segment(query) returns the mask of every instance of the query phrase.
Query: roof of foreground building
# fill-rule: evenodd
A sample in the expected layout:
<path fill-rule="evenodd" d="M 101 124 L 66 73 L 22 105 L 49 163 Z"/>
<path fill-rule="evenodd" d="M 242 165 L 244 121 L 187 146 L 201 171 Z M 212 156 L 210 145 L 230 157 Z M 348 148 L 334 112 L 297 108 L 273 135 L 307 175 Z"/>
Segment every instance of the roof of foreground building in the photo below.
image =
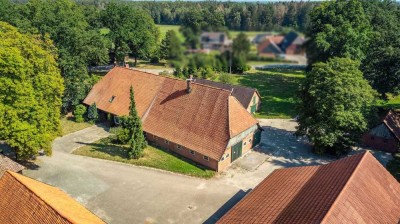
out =
<path fill-rule="evenodd" d="M 271 174 L 225 215 L 217 223 L 398 223 L 400 219 L 400 185 L 392 175 L 368 152 L 363 152 L 322 166 L 310 166 L 282 169 L 276 170 Z"/>

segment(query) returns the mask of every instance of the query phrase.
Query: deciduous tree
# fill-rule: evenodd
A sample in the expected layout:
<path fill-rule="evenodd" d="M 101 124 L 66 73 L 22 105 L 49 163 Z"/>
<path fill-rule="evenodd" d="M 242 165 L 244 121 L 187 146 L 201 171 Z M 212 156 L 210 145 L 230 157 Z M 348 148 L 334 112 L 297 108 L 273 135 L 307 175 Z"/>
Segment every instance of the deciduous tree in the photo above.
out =
<path fill-rule="evenodd" d="M 340 154 L 356 144 L 362 134 L 367 128 L 367 120 L 366 118 L 369 113 L 369 106 L 373 103 L 375 92 L 363 77 L 362 73 L 359 69 L 359 63 L 350 59 L 344 58 L 334 58 L 329 60 L 325 63 L 321 62 L 314 64 L 311 71 L 307 73 L 304 84 L 302 85 L 299 96 L 300 100 L 298 105 L 299 123 L 297 134 L 302 135 L 306 135 L 314 145 L 316 152 L 321 153 L 328 151 Z"/>
<path fill-rule="evenodd" d="M 16 152 L 18 159 L 28 159 L 38 154 L 39 150 L 43 150 L 47 155 L 51 155 L 51 142 L 60 132 L 60 114 L 61 98 L 63 91 L 63 80 L 61 76 L 60 71 L 57 67 L 55 49 L 48 36 L 40 37 L 36 35 L 24 34 L 19 33 L 17 29 L 3 22 L 0 22 L 0 115 L 0 138 L 6 141 Z"/>

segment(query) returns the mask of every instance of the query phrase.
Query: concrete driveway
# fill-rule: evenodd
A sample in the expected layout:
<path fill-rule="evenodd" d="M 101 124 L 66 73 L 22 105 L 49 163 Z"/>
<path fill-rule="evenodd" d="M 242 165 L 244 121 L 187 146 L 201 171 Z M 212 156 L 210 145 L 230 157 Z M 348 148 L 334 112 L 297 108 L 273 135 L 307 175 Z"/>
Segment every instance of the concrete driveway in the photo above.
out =
<path fill-rule="evenodd" d="M 109 135 L 105 127 L 95 126 L 58 138 L 53 143 L 53 157 L 39 157 L 36 169 L 23 171 L 25 175 L 60 188 L 77 200 L 108 223 L 213 223 L 240 200 L 249 190 L 253 188 L 274 170 L 278 168 L 324 163 L 329 162 L 332 158 L 319 157 L 310 152 L 310 145 L 303 139 L 298 139 L 293 136 L 293 131 L 296 123 L 289 120 L 260 120 L 265 130 L 262 135 L 260 146 L 235 162 L 226 172 L 219 174 L 210 180 L 205 180 L 143 167 L 139 167 L 115 162 L 97 159 L 70 154 L 71 151 L 87 143 L 93 142 Z"/>

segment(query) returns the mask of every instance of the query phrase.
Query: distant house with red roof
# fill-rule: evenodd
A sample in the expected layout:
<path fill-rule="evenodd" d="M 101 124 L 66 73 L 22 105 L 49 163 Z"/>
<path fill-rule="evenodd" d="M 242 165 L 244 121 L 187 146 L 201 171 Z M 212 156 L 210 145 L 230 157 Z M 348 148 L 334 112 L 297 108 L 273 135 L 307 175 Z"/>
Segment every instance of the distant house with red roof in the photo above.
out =
<path fill-rule="evenodd" d="M 24 176 L 20 174 L 9 171 L 6 171 L 0 179 L 0 223 L 9 224 L 19 224 L 23 223 L 36 224 L 73 224 L 77 223 L 104 224 L 105 222 L 89 211 L 65 193 L 59 189 Z"/>
<path fill-rule="evenodd" d="M 133 86 L 137 111 L 142 120 L 143 128 L 147 140 L 153 143 L 183 156 L 214 170 L 220 171 L 225 169 L 235 160 L 248 151 L 260 141 L 260 130 L 258 122 L 242 105 L 233 95 L 231 91 L 197 83 L 192 81 L 186 81 L 152 74 L 121 67 L 115 67 L 94 86 L 84 101 L 87 106 L 96 103 L 98 110 L 116 117 L 129 114 L 129 88 Z"/>
<path fill-rule="evenodd" d="M 18 163 L 14 161 L 8 157 L 0 154 L 0 177 L 2 176 L 4 172 L 8 170 L 11 171 L 18 173 L 23 172 L 21 171 L 25 169 L 25 167 Z"/>
<path fill-rule="evenodd" d="M 275 36 L 267 36 L 264 40 L 260 42 L 257 48 L 259 56 L 275 58 L 285 55 L 304 55 L 305 53 L 303 45 L 305 41 L 305 39 L 295 32 L 290 32 L 284 36 L 279 35 Z"/>
<path fill-rule="evenodd" d="M 377 161 L 373 155 L 366 151 L 325 165 L 317 166 L 308 166 L 275 170 L 264 180 L 222 217 L 217 223 L 222 224 L 233 223 L 237 224 L 244 223 L 398 223 L 400 219 L 400 185 L 394 177 Z"/>
<path fill-rule="evenodd" d="M 397 152 L 400 148 L 400 116 L 396 113 L 391 110 L 383 116 L 380 123 L 363 135 L 362 140 L 362 144 L 369 147 L 379 150 L 390 152 Z"/>

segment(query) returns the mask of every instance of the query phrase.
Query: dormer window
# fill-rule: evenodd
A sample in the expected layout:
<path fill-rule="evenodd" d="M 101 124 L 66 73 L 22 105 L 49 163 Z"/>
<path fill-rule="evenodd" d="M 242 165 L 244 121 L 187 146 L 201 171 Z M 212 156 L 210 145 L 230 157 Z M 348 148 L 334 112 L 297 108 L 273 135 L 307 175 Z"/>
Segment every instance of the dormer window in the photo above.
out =
<path fill-rule="evenodd" d="M 115 96 L 112 96 L 109 100 L 110 103 L 112 103 L 115 98 Z"/>

